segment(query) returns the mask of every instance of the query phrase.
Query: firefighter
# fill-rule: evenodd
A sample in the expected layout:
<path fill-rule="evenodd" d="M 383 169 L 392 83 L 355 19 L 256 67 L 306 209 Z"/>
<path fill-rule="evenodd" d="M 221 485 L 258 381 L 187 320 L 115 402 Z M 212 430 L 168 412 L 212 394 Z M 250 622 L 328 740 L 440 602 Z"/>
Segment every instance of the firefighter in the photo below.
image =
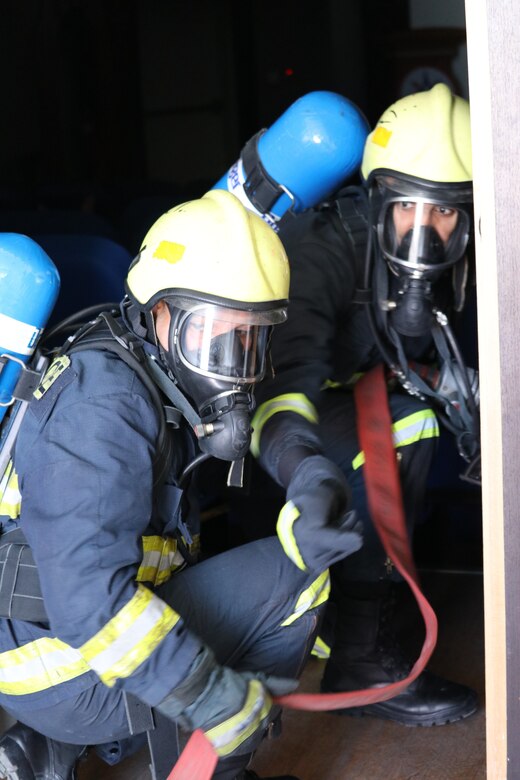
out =
<path fill-rule="evenodd" d="M 306 517 L 312 531 L 312 509 L 318 518 L 332 506 L 333 497 L 315 493 L 316 480 L 322 482 L 327 461 L 332 475 L 339 466 L 346 477 L 354 498 L 352 504 L 364 526 L 364 547 L 332 568 L 332 597 L 315 651 L 328 659 L 322 680 L 323 692 L 349 691 L 385 684 L 407 676 L 412 664 L 390 629 L 402 581 L 379 541 L 368 510 L 352 387 L 358 376 L 382 361 L 388 366 L 392 434 L 399 467 L 407 523 L 411 532 L 423 508 L 427 476 L 439 434 L 439 420 L 455 435 L 459 449 L 473 471 L 478 471 L 478 376 L 463 364 L 449 321 L 463 306 L 468 270 L 467 247 L 471 232 L 472 186 L 469 104 L 440 83 L 430 90 L 401 98 L 385 111 L 366 141 L 361 169 L 362 187 L 348 187 L 334 198 L 292 220 L 280 233 L 291 263 L 289 319 L 274 334 L 272 356 L 276 375 L 260 385 L 251 450 L 273 481 L 269 489 L 259 471 L 254 478 L 261 487 L 251 501 L 247 528 L 231 521 L 244 539 L 272 531 L 265 527 L 267 489 L 279 515 L 277 530 L 288 555 L 296 562 L 299 555 L 294 539 L 295 530 Z M 404 692 L 393 699 L 344 712 L 377 716 L 410 726 L 448 724 L 471 715 L 477 708 L 476 693 L 465 686 L 441 678 L 426 670 Z M 262 516 L 255 525 L 251 516 L 256 505 Z M 287 517 L 288 506 L 298 510 Z M 238 496 L 233 503 L 244 508 Z"/>
<path fill-rule="evenodd" d="M 208 455 L 239 465 L 249 446 L 254 384 L 264 375 L 270 334 L 286 317 L 289 272 L 286 254 L 277 234 L 229 193 L 217 190 L 170 210 L 153 225 L 127 275 L 126 293 L 117 316 L 106 313 L 80 330 L 58 354 L 34 393 L 18 434 L 14 458 L 2 486 L 0 662 L 0 706 L 18 721 L 0 740 L 0 775 L 11 780 L 70 780 L 87 746 L 119 745 L 120 756 L 134 747 L 127 715 L 128 701 L 136 700 L 189 731 L 202 728 L 220 757 L 215 778 L 257 777 L 246 767 L 256 746 L 277 714 L 271 696 L 292 690 L 312 645 L 328 590 L 327 565 L 362 546 L 354 514 L 348 510 L 348 486 L 339 468 L 332 489 L 342 497 L 331 525 L 322 517 L 325 538 L 315 564 L 302 571 L 289 562 L 276 538 L 262 540 L 197 563 L 198 515 L 189 482 L 198 458 Z M 177 756 L 171 744 L 171 764 Z"/>

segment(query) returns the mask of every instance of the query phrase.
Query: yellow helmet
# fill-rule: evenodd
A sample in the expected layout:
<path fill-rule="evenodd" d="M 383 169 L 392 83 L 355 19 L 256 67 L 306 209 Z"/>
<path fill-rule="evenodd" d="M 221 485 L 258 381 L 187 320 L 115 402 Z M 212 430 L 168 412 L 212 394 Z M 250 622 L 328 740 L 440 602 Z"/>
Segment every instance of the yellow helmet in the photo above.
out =
<path fill-rule="evenodd" d="M 284 321 L 289 290 L 289 263 L 283 246 L 277 235 L 261 218 L 245 208 L 235 195 L 216 188 L 206 193 L 202 198 L 178 205 L 160 217 L 145 236 L 140 252 L 127 273 L 126 288 L 130 298 L 143 310 L 149 310 L 162 298 L 177 296 L 253 312 L 270 312 L 272 322 Z"/>
<path fill-rule="evenodd" d="M 367 138 L 361 168 L 362 177 L 369 184 L 377 177 L 396 176 L 401 180 L 424 187 L 426 191 L 447 188 L 457 200 L 471 200 L 472 163 L 471 158 L 470 114 L 468 101 L 452 94 L 449 88 L 443 83 L 438 83 L 429 90 L 406 96 L 393 104 L 383 113 L 372 133 Z"/>

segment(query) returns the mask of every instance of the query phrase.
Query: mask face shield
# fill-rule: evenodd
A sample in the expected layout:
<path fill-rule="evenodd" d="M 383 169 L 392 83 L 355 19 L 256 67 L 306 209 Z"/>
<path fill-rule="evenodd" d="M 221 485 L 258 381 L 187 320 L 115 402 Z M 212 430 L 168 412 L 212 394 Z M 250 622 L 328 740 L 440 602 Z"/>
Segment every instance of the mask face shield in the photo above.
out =
<path fill-rule="evenodd" d="M 265 373 L 267 348 L 272 325 L 284 320 L 286 316 L 285 310 L 281 309 L 263 312 L 238 310 L 212 304 L 199 303 L 185 299 L 176 299 L 168 302 L 172 316 L 172 324 L 169 336 L 169 348 L 171 355 L 175 352 L 182 363 L 191 371 L 204 377 L 220 380 L 235 385 L 253 384 L 261 380 Z M 177 308 L 178 316 L 172 315 Z"/>
<path fill-rule="evenodd" d="M 470 221 L 468 213 L 457 205 L 423 197 L 397 195 L 385 199 L 378 219 L 377 232 L 380 248 L 389 263 L 391 270 L 398 275 L 404 272 L 415 278 L 427 277 L 434 278 L 443 270 L 452 266 L 463 257 L 467 244 L 470 228 Z"/>
<path fill-rule="evenodd" d="M 262 379 L 265 372 L 270 333 L 274 324 L 286 321 L 286 311 L 284 307 L 262 311 L 248 311 L 177 296 L 167 296 L 166 301 L 170 314 L 168 337 L 168 349 L 164 357 L 180 388 L 194 404 L 201 418 L 203 433 L 197 433 L 201 450 L 215 457 L 230 461 L 240 460 L 248 452 L 251 438 L 251 412 L 254 407 L 253 385 Z"/>

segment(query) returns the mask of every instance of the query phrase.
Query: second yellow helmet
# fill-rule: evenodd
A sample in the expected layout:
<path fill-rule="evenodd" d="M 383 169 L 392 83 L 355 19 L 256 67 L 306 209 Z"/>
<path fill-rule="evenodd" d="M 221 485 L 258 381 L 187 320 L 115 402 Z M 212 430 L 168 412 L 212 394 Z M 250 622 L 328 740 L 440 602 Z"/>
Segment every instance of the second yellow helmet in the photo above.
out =
<path fill-rule="evenodd" d="M 468 101 L 453 94 L 445 84 L 439 82 L 430 90 L 406 96 L 392 104 L 382 115 L 367 139 L 361 169 L 362 177 L 369 183 L 378 175 L 399 174 L 404 178 L 420 183 L 429 182 L 435 185 L 456 185 L 457 189 L 471 186 L 472 174 L 470 114 Z"/>

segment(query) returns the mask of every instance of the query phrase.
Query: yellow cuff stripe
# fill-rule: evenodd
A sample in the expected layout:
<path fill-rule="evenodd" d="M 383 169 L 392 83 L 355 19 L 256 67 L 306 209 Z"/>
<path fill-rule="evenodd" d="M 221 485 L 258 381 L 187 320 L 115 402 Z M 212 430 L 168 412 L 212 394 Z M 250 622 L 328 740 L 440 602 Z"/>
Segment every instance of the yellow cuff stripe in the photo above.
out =
<path fill-rule="evenodd" d="M 117 679 L 130 676 L 150 655 L 180 619 L 179 615 L 164 602 L 140 584 L 135 595 L 99 632 L 80 648 L 81 655 L 107 686 L 113 686 Z"/>
<path fill-rule="evenodd" d="M 139 586 L 138 592 L 113 619 L 90 640 L 77 650 L 56 638 L 44 637 L 12 650 L 0 653 L 0 692 L 9 695 L 24 695 L 42 691 L 75 678 L 93 669 L 107 686 L 112 686 L 118 678 L 129 677 L 141 663 L 143 663 L 180 619 L 178 614 L 143 586 Z"/>
<path fill-rule="evenodd" d="M 293 531 L 293 526 L 300 515 L 299 511 L 292 501 L 288 501 L 284 506 L 280 512 L 278 519 L 276 528 L 278 537 L 287 556 L 295 565 L 303 571 L 307 571 L 307 567 L 300 553 Z"/>
<path fill-rule="evenodd" d="M 260 453 L 260 439 L 263 428 L 269 419 L 275 414 L 281 412 L 293 412 L 299 414 L 312 423 L 317 424 L 319 420 L 317 411 L 314 406 L 304 394 L 298 393 L 291 393 L 278 396 L 262 404 L 257 410 L 253 418 L 252 423 L 253 431 L 250 450 L 254 456 L 258 457 Z"/>
<path fill-rule="evenodd" d="M 263 719 L 268 716 L 271 706 L 271 700 L 264 692 L 263 688 L 258 680 L 250 680 L 247 695 L 243 708 L 235 715 L 205 732 L 206 736 L 210 741 L 219 755 L 224 756 L 228 755 L 235 750 L 256 731 Z"/>

